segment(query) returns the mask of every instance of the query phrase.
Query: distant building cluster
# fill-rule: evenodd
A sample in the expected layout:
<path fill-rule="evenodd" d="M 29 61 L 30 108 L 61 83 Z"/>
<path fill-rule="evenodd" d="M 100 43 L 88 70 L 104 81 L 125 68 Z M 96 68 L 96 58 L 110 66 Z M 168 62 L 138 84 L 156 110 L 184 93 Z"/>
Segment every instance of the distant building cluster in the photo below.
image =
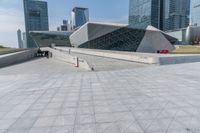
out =
<path fill-rule="evenodd" d="M 62 25 L 58 27 L 57 26 L 57 31 L 73 31 L 80 27 L 89 21 L 89 10 L 88 8 L 78 7 L 74 7 L 72 10 L 71 14 L 71 18 L 70 19 L 72 20 L 63 20 L 63 25 Z"/>
<path fill-rule="evenodd" d="M 167 32 L 171 35 L 177 37 L 180 41 L 187 40 L 185 37 L 187 32 L 187 26 L 200 26 L 200 0 L 130 0 L 129 7 L 129 27 L 137 29 L 146 29 L 150 25 Z M 17 33 L 19 48 L 32 48 L 37 47 L 37 45 L 32 38 L 30 34 L 31 31 L 49 31 L 48 10 L 48 3 L 44 1 L 32 0 L 23 0 L 24 7 L 25 21 L 25 27 L 26 31 L 22 34 L 21 30 L 18 30 Z M 82 7 L 74 7 L 71 12 L 70 18 L 64 19 L 62 24 L 57 27 L 57 31 L 69 32 L 73 32 L 77 30 L 82 26 L 88 22 L 89 22 L 89 9 Z M 198 39 L 200 41 L 200 35 Z M 194 35 L 193 33 L 189 35 Z"/>
<path fill-rule="evenodd" d="M 129 21 L 129 26 L 135 28 L 144 29 L 149 25 L 151 25 L 161 30 L 165 31 L 170 35 L 177 38 L 179 40 L 176 44 L 186 44 L 199 45 L 200 43 L 200 0 L 130 0 Z"/>

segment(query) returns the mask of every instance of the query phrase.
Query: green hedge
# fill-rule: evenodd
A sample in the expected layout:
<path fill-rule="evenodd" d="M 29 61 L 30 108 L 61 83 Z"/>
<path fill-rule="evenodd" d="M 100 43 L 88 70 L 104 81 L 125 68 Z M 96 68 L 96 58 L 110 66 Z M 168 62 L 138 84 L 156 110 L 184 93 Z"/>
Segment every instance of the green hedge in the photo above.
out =
<path fill-rule="evenodd" d="M 4 46 L 0 45 L 0 48 L 4 48 Z"/>

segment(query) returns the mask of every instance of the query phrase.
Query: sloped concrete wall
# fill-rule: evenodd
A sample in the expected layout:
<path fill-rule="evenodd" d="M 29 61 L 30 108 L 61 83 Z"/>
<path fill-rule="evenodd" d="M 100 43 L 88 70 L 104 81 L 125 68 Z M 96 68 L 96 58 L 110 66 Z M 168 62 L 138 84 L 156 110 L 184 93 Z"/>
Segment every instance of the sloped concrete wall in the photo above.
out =
<path fill-rule="evenodd" d="M 134 62 L 149 64 L 163 65 L 176 64 L 187 63 L 200 62 L 200 55 L 198 54 L 158 54 L 146 53 L 128 52 L 111 51 L 107 50 L 96 50 L 77 48 L 71 48 L 55 47 L 58 49 L 68 51 L 68 49 L 71 49 L 71 52 L 79 53 L 89 55 L 99 56 L 101 57 L 118 59 L 123 60 Z"/>
<path fill-rule="evenodd" d="M 155 31 L 147 30 L 144 37 L 141 42 L 137 50 L 137 52 L 153 53 L 155 53 L 159 50 L 167 50 L 171 51 L 175 49 L 175 48 L 164 36 L 161 32 Z"/>
<path fill-rule="evenodd" d="M 123 27 L 125 27 L 125 25 L 119 25 L 98 23 L 87 23 L 81 27 L 70 36 L 70 41 L 72 45 L 72 46 L 77 47 L 82 44 L 88 41 L 90 41 L 97 38 L 114 31 Z"/>
<path fill-rule="evenodd" d="M 88 41 L 88 25 L 86 24 L 72 34 L 69 38 L 70 38 L 71 45 L 75 47 L 77 47 L 81 44 Z"/>
<path fill-rule="evenodd" d="M 0 69 L 1 67 L 5 67 L 11 65 L 12 65 L 23 62 L 27 61 L 35 57 L 36 52 L 37 54 L 38 49 L 30 49 L 32 50 L 28 50 L 14 53 L 4 55 L 0 56 Z"/>
<path fill-rule="evenodd" d="M 75 56 L 70 55 L 68 52 L 68 51 L 61 50 L 49 48 L 41 48 L 42 50 L 46 50 L 51 52 L 53 56 L 51 56 L 55 59 L 71 64 L 75 67 L 80 67 L 78 68 L 84 69 L 90 71 L 91 71 L 91 69 L 87 62 L 88 61 L 86 61 L 82 59 L 78 59 L 78 63 L 77 61 L 77 57 Z"/>

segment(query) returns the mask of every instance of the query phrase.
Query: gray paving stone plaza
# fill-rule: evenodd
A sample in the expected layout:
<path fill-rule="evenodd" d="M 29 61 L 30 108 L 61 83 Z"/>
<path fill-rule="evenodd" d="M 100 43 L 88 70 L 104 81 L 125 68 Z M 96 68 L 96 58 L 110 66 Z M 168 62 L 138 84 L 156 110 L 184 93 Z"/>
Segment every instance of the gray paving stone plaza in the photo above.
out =
<path fill-rule="evenodd" d="M 84 70 L 76 68 L 68 64 L 50 59 L 37 59 L 31 61 L 0 69 L 0 133 L 200 133 L 200 63 L 196 63 L 164 66 L 154 66 L 138 67 L 126 69 L 118 69 L 113 71 L 107 70 L 96 72 L 88 72 Z"/>

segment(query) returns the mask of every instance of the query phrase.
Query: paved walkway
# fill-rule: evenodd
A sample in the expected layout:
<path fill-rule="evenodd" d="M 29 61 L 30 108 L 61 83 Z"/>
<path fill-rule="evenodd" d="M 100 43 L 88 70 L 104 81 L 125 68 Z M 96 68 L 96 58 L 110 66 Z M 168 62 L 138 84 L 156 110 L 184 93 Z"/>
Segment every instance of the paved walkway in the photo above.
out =
<path fill-rule="evenodd" d="M 65 72 L 71 72 L 86 71 L 83 69 L 78 69 L 75 67 L 73 67 L 74 65 L 63 62 L 58 60 L 43 58 L 35 58 L 34 60 L 28 61 L 24 63 L 22 63 L 8 67 L 1 69 L 0 68 L 1 72 L 0 75 L 17 74 L 23 74 L 27 75 L 32 74 L 38 74 L 42 75 L 49 74 L 53 75 L 53 74 Z"/>
<path fill-rule="evenodd" d="M 126 70 L 109 71 L 99 72 L 84 72 L 68 66 L 64 66 L 58 63 L 55 64 L 46 60 L 43 63 L 39 60 L 29 62 L 9 67 L 0 70 L 0 133 L 77 133 L 200 133 L 200 79 L 200 63 L 165 66 L 157 66 Z"/>

